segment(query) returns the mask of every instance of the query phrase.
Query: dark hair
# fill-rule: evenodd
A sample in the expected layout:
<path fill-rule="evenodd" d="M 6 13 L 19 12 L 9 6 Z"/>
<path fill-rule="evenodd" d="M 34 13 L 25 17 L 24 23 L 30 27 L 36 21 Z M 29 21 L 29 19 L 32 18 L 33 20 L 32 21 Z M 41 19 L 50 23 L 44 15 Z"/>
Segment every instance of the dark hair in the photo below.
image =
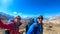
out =
<path fill-rule="evenodd" d="M 41 18 L 43 21 L 43 17 L 44 16 L 40 15 L 36 18 L 39 19 Z"/>
<path fill-rule="evenodd" d="M 18 16 L 16 16 L 16 18 L 21 20 L 21 18 L 18 14 Z"/>

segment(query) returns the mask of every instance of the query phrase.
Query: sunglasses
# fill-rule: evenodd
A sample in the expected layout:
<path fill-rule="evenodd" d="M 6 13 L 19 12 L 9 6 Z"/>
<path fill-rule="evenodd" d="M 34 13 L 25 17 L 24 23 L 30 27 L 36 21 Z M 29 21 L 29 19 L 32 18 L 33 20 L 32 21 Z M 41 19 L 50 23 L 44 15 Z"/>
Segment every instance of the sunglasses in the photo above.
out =
<path fill-rule="evenodd" d="M 21 18 L 16 18 L 19 20 L 21 20 Z"/>

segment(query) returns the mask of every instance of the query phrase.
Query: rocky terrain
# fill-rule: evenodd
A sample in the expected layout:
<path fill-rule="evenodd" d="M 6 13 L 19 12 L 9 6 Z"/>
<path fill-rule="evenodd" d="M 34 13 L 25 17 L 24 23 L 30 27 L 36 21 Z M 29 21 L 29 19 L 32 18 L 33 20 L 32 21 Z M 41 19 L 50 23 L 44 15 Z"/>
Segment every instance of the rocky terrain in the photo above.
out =
<path fill-rule="evenodd" d="M 47 20 L 42 21 L 44 22 L 44 34 L 60 34 L 60 16 L 56 16 Z"/>

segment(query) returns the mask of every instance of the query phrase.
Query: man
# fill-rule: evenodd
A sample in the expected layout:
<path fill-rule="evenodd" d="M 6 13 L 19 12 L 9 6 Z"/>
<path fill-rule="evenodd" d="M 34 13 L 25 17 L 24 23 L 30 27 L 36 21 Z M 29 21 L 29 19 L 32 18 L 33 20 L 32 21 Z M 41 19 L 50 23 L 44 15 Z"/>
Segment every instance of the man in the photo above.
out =
<path fill-rule="evenodd" d="M 7 34 L 21 34 L 19 31 L 19 26 L 23 23 L 19 22 L 21 21 L 21 17 L 20 16 L 16 16 L 18 17 L 15 17 L 13 21 L 11 22 L 13 23 L 8 24 L 4 24 L 1 20 L 0 18 L 0 28 L 5 29 L 9 30 L 6 32 L 10 32 Z"/>
<path fill-rule="evenodd" d="M 43 15 L 42 17 L 41 15 L 37 17 L 35 21 L 36 22 L 32 24 L 29 29 L 27 33 L 28 34 L 43 34 L 43 24 L 42 23 L 43 19 Z"/>

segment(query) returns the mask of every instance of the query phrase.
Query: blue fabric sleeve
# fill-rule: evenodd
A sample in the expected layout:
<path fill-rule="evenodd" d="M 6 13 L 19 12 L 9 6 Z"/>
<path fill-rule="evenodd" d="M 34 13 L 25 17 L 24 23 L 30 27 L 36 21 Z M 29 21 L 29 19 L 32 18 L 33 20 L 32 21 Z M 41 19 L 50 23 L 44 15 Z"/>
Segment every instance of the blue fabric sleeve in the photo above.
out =
<path fill-rule="evenodd" d="M 27 33 L 25 34 L 33 34 L 34 29 L 34 25 L 32 24 L 29 29 Z"/>

